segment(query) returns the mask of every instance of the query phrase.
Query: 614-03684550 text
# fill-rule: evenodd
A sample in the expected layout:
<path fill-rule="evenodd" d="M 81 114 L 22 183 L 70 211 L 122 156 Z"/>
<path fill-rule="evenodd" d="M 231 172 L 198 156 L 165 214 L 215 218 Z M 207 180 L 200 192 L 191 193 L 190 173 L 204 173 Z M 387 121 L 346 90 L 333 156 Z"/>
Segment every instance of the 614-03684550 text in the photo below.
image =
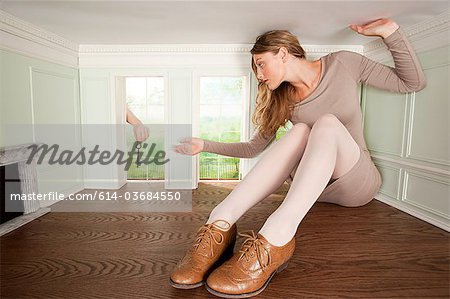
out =
<path fill-rule="evenodd" d="M 141 191 L 125 192 L 122 194 L 118 194 L 118 192 L 113 192 L 101 191 L 98 195 L 100 200 L 115 200 L 119 199 L 132 200 L 136 201 L 139 200 L 171 201 L 175 200 L 177 201 L 181 199 L 181 193 L 172 191 L 163 191 L 149 192 Z"/>

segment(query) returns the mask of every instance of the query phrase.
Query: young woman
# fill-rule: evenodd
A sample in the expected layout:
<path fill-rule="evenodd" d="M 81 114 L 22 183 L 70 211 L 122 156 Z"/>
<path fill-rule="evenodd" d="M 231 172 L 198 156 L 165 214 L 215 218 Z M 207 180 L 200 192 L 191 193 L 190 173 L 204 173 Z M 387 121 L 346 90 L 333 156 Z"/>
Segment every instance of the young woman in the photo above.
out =
<path fill-rule="evenodd" d="M 192 155 L 205 151 L 229 156 L 246 158 L 253 157 L 264 150 L 275 138 L 275 132 L 289 120 L 293 123 L 292 129 L 270 148 L 232 192 L 212 211 L 206 224 L 199 229 L 195 242 L 173 271 L 170 281 L 173 286 L 179 288 L 195 288 L 206 282 L 207 291 L 219 296 L 229 298 L 246 298 L 262 292 L 274 274 L 284 269 L 294 252 L 296 231 L 302 219 L 316 201 L 327 202 L 349 207 L 357 207 L 367 204 L 378 191 L 381 185 L 381 176 L 372 161 L 363 136 L 362 121 L 357 85 L 361 82 L 387 91 L 403 93 L 418 91 L 425 87 L 426 79 L 416 56 L 404 33 L 394 21 L 387 19 L 379 19 L 363 26 L 351 25 L 351 29 L 363 35 L 381 37 L 393 56 L 395 68 L 378 63 L 359 54 L 347 51 L 340 51 L 326 55 L 315 61 L 307 61 L 303 50 L 296 37 L 287 31 L 281 30 L 270 31 L 258 37 L 252 51 L 252 67 L 259 81 L 256 108 L 253 119 L 258 129 L 249 142 L 222 143 L 194 138 L 187 139 L 174 149 L 179 153 Z M 246 211 L 280 187 L 286 179 L 290 185 L 287 196 L 276 211 L 270 215 L 258 233 L 250 232 L 239 251 L 232 255 L 236 234 L 236 222 Z"/>

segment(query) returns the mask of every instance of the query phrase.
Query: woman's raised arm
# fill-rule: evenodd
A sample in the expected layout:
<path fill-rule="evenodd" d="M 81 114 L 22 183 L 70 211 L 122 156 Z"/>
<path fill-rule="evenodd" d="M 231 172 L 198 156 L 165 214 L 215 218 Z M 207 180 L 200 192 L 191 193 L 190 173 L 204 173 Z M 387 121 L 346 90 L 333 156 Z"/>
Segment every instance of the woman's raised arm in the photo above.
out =
<path fill-rule="evenodd" d="M 366 29 L 353 27 L 352 29 L 363 35 L 376 35 L 382 37 L 393 57 L 395 68 L 376 62 L 360 54 L 348 51 L 340 51 L 335 54 L 337 59 L 346 67 L 357 82 L 361 82 L 374 87 L 394 92 L 404 93 L 422 90 L 426 85 L 426 78 L 419 61 L 411 45 L 402 29 L 396 25 L 395 30 L 387 35 L 382 34 L 386 22 L 392 22 L 386 19 L 381 19 L 364 26 L 373 26 Z M 379 33 L 374 33 L 376 28 Z M 392 23 L 388 25 L 392 28 Z"/>

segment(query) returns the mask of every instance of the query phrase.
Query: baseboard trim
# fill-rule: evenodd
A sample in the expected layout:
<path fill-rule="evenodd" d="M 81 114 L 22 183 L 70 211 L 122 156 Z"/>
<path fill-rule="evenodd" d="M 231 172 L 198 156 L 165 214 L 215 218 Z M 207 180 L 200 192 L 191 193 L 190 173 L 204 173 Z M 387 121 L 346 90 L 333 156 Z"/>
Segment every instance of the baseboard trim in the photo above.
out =
<path fill-rule="evenodd" d="M 448 232 L 450 232 L 450 225 L 443 220 L 437 219 L 430 216 L 418 210 L 401 203 L 401 202 L 391 199 L 379 193 L 376 195 L 375 199 L 386 204 L 404 212 L 419 219 L 431 224 Z"/>

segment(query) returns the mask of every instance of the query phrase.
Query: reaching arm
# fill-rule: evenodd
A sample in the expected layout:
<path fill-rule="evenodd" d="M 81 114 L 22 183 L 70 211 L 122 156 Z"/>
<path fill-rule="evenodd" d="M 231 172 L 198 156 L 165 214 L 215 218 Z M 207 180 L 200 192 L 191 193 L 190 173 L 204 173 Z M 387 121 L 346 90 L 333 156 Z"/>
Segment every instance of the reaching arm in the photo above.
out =
<path fill-rule="evenodd" d="M 126 116 L 126 121 L 132 125 L 141 125 L 142 123 L 131 110 L 127 107 Z"/>
<path fill-rule="evenodd" d="M 211 140 L 204 140 L 204 146 L 203 151 L 228 156 L 240 158 L 251 158 L 256 156 L 260 153 L 271 143 L 275 140 L 276 134 L 274 134 L 269 138 L 265 138 L 256 130 L 250 140 L 246 142 L 238 142 L 232 143 L 209 141 Z"/>
<path fill-rule="evenodd" d="M 145 141 L 149 136 L 149 129 L 142 124 L 142 123 L 132 111 L 127 107 L 126 116 L 126 121 L 133 126 L 133 130 L 136 141 L 141 142 Z"/>
<path fill-rule="evenodd" d="M 350 73 L 357 83 L 361 82 L 374 87 L 394 92 L 404 93 L 422 90 L 426 85 L 426 78 L 419 61 L 403 30 L 399 27 L 395 32 L 383 39 L 391 53 L 395 64 L 395 68 L 376 62 L 360 54 L 348 51 L 340 51 L 336 53 L 336 57 Z"/>

